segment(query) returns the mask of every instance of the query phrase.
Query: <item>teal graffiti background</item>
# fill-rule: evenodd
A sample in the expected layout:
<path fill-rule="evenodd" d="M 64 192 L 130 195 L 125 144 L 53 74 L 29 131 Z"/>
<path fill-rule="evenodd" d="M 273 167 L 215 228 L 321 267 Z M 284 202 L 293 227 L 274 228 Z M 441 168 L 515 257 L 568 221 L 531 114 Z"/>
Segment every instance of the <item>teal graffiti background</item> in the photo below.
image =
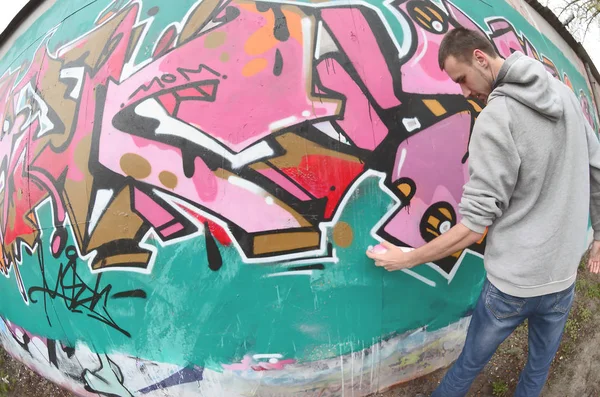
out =
<path fill-rule="evenodd" d="M 156 243 L 158 255 L 151 275 L 111 271 L 103 273 L 98 292 L 110 285 L 112 294 L 134 289 L 145 289 L 148 299 L 107 299 L 106 310 L 117 325 L 131 334 L 131 338 L 89 316 L 89 312 L 73 313 L 66 306 L 64 300 L 47 296 L 47 320 L 41 291 L 31 296 L 39 302 L 25 306 L 13 279 L 0 278 L 4 302 L 12 303 L 0 306 L 1 314 L 31 332 L 73 345 L 80 340 L 90 343 L 98 353 L 122 352 L 153 360 L 182 365 L 192 363 L 218 369 L 221 363 L 236 362 L 249 352 L 273 351 L 302 361 L 324 359 L 366 348 L 384 338 L 426 325 L 432 332 L 465 316 L 478 295 L 483 275 L 481 260 L 476 256 L 466 257 L 451 283 L 434 270 L 424 265 L 414 270 L 437 283 L 433 288 L 403 273 L 385 274 L 384 270 L 374 267 L 364 255 L 365 247 L 374 243 L 368 232 L 394 203 L 380 188 L 376 176 L 367 179 L 352 196 L 339 221 L 348 222 L 355 232 L 353 244 L 348 248 L 336 247 L 340 263 L 325 263 L 325 270 L 313 276 L 266 277 L 288 268 L 285 263 L 278 265 L 256 265 L 243 263 L 234 247 L 219 247 L 224 256 L 224 267 L 218 272 L 210 271 L 204 255 L 204 239 L 199 238 L 165 247 Z M 25 254 L 20 268 L 25 287 L 45 285 L 39 263 L 42 253 L 45 278 L 50 289 L 73 286 L 70 273 L 62 282 L 58 277 L 61 264 L 66 265 L 69 259 L 63 254 L 55 260 L 49 251 L 51 231 L 51 206 L 46 203 L 37 211 L 43 229 L 41 247 L 31 255 Z M 86 285 L 94 286 L 98 275 L 91 274 L 85 261 L 79 260 L 76 273 Z M 86 292 L 80 299 L 91 296 Z"/>
<path fill-rule="evenodd" d="M 210 272 L 204 253 L 204 239 L 198 238 L 163 247 L 154 240 L 158 253 L 151 274 L 111 271 L 102 274 L 97 290 L 112 289 L 96 304 L 96 310 L 101 311 L 127 332 L 129 336 L 90 316 L 88 311 L 74 312 L 66 306 L 74 301 L 39 291 L 32 296 L 38 302 L 25 304 L 13 278 L 0 277 L 1 302 L 0 314 L 31 332 L 72 346 L 83 340 L 97 353 L 118 352 L 152 360 L 182 365 L 191 363 L 219 370 L 222 364 L 240 361 L 247 352 L 275 352 L 302 362 L 330 358 L 368 347 L 383 339 L 425 326 L 430 331 L 440 329 L 469 314 L 479 293 L 484 275 L 482 261 L 478 256 L 467 255 L 451 283 L 430 267 L 420 266 L 414 270 L 437 284 L 433 287 L 403 273 L 389 273 L 374 267 L 364 254 L 366 247 L 375 243 L 369 232 L 378 221 L 388 213 L 393 202 L 380 188 L 376 177 L 366 179 L 352 196 L 339 219 L 349 224 L 354 232 L 353 244 L 347 248 L 335 246 L 339 263 L 324 263 L 325 269 L 310 276 L 268 277 L 286 269 L 286 264 L 262 265 L 244 263 L 233 246 L 218 246 L 224 257 L 224 267 L 218 272 Z M 112 3 L 105 1 L 57 0 L 55 4 L 32 24 L 12 45 L 0 62 L 0 72 L 27 64 L 49 30 L 55 29 L 47 44 L 51 52 L 93 28 L 97 16 Z M 20 271 L 26 288 L 44 286 L 48 289 L 72 292 L 79 291 L 67 277 L 59 277 L 59 270 L 69 262 L 64 253 L 56 259 L 51 254 L 49 240 L 53 229 L 51 207 L 47 203 L 37 210 L 43 233 L 40 244 L 30 255 L 24 250 Z M 568 74 L 576 91 L 583 89 L 589 96 L 585 79 L 555 46 L 506 3 L 454 0 L 455 4 L 465 10 L 483 28 L 487 17 L 502 16 L 510 20 L 540 52 L 550 57 L 561 73 Z M 141 63 L 150 56 L 155 42 L 166 26 L 183 18 L 194 0 L 179 0 L 175 8 L 171 2 L 159 0 L 144 0 L 141 15 L 147 19 L 152 7 L 160 7 L 146 34 L 136 61 Z M 404 37 L 398 19 L 380 1 L 371 0 L 381 10 L 399 41 Z M 95 286 L 100 276 L 91 273 L 86 262 L 79 258 L 76 274 L 85 285 Z M 115 293 L 138 289 L 145 290 L 148 298 L 114 298 Z M 113 6 L 124 6 L 126 2 L 115 2 Z M 75 244 L 71 236 L 68 245 Z"/>

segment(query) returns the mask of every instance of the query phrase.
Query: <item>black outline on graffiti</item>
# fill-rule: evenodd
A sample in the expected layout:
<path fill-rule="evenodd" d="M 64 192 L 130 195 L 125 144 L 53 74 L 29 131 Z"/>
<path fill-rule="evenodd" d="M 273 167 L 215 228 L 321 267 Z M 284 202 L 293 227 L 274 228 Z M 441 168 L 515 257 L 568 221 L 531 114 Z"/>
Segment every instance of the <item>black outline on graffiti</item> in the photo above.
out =
<path fill-rule="evenodd" d="M 73 313 L 84 314 L 107 325 L 129 337 L 132 335 L 117 325 L 108 312 L 108 299 L 113 286 L 109 284 L 102 286 L 102 274 L 94 275 L 95 285 L 88 285 L 77 273 L 77 269 L 80 259 L 75 246 L 66 246 L 65 255 L 68 260 L 66 264 L 60 263 L 55 286 L 48 285 L 42 250 L 38 250 L 39 262 L 43 282 L 43 286 L 33 286 L 28 289 L 28 294 L 31 304 L 39 301 L 33 297 L 35 293 L 43 293 L 44 307 L 48 324 L 52 325 L 48 312 L 48 300 L 61 299 L 67 309 Z M 133 290 L 116 293 L 112 298 L 131 297 L 146 298 L 145 291 Z M 79 264 L 82 267 L 86 264 Z"/>

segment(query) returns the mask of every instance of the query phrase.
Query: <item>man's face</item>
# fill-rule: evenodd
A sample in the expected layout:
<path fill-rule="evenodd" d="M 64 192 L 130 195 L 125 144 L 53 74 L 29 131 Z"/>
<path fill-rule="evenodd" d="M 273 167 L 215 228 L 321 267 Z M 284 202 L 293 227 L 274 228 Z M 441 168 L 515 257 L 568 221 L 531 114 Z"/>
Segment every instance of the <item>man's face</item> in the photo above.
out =
<path fill-rule="evenodd" d="M 487 59 L 479 59 L 474 55 L 471 63 L 459 60 L 453 56 L 449 56 L 444 63 L 444 69 L 451 79 L 455 82 L 460 85 L 464 96 L 468 98 L 476 98 L 486 103 L 488 96 L 492 90 L 493 79 L 490 72 Z"/>

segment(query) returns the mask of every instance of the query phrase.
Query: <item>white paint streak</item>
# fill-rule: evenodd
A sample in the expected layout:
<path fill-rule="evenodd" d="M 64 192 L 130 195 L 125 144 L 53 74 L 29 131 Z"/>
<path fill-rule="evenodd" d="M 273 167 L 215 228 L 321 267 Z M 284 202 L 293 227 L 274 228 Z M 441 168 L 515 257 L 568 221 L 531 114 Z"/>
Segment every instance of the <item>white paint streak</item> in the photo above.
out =
<path fill-rule="evenodd" d="M 286 261 L 285 264 L 291 266 L 295 265 L 312 264 L 334 263 L 339 263 L 339 259 L 336 254 L 335 251 L 332 255 L 332 257 L 330 258 L 309 259 L 290 261 Z"/>
<path fill-rule="evenodd" d="M 229 183 L 244 189 L 256 195 L 266 195 L 266 192 L 262 188 L 255 184 L 237 176 L 232 175 L 227 178 Z"/>
<path fill-rule="evenodd" d="M 361 363 L 360 367 L 361 369 L 360 373 L 359 390 L 362 390 L 364 369 L 364 359 L 365 355 L 364 342 L 363 343 L 363 348 L 361 351 Z"/>
<path fill-rule="evenodd" d="M 315 49 L 315 59 L 317 60 L 323 55 L 330 52 L 338 52 L 339 50 L 331 36 L 327 30 L 323 25 L 322 21 L 319 21 L 318 25 L 318 29 L 316 42 Z"/>
<path fill-rule="evenodd" d="M 428 49 L 428 39 L 426 35 L 425 31 L 422 31 L 423 41 L 423 47 L 421 51 L 415 59 L 411 62 L 411 66 L 414 66 L 418 64 L 425 55 Z"/>
<path fill-rule="evenodd" d="M 314 57 L 317 61 L 318 60 L 320 56 L 321 45 L 322 37 L 323 25 L 321 20 L 319 20 L 318 23 L 316 40 L 315 47 L 315 52 Z"/>
<path fill-rule="evenodd" d="M 94 205 L 90 219 L 88 227 L 88 233 L 91 235 L 97 224 L 99 220 L 103 214 L 111 199 L 114 193 L 112 189 L 101 189 L 97 191 L 95 200 Z"/>
<path fill-rule="evenodd" d="M 221 156 L 230 162 L 233 168 L 237 169 L 254 162 L 260 159 L 274 155 L 273 149 L 264 141 L 258 143 L 238 153 L 233 153 L 221 143 L 211 137 L 202 131 L 168 115 L 163 107 L 159 105 L 157 101 L 151 98 L 144 101 L 135 107 L 135 111 L 138 115 L 160 121 L 160 124 L 156 130 L 156 134 L 174 136 L 182 138 L 201 146 L 212 152 Z"/>
<path fill-rule="evenodd" d="M 251 357 L 255 360 L 266 359 L 271 359 L 273 358 L 278 359 L 282 359 L 284 355 L 280 354 L 256 354 Z"/>
<path fill-rule="evenodd" d="M 15 340 L 16 338 L 19 342 L 24 343 L 24 337 L 23 339 L 24 334 L 23 332 L 20 328 L 16 328 L 14 334 Z"/>
<path fill-rule="evenodd" d="M 397 173 L 396 171 L 395 179 L 399 179 L 400 177 L 402 168 L 406 158 L 407 152 L 406 148 L 403 148 L 401 152 L 401 154 L 397 167 Z"/>
<path fill-rule="evenodd" d="M 452 281 L 458 270 L 465 256 L 469 253 L 483 259 L 483 255 L 477 252 L 465 248 L 459 258 L 449 274 L 447 273 L 439 267 L 431 263 L 429 263 L 426 265 L 433 269 L 441 275 L 448 280 L 448 285 Z"/>
<path fill-rule="evenodd" d="M 24 164 L 25 162 L 26 153 L 27 149 L 25 148 L 24 148 L 19 157 L 17 161 L 17 164 Z"/>
<path fill-rule="evenodd" d="M 409 54 L 412 42 L 414 40 L 411 34 L 412 31 L 411 26 L 407 20 L 404 16 L 393 4 L 396 0 L 388 0 L 384 2 L 385 6 L 394 14 L 401 26 L 401 30 L 403 34 L 403 43 L 396 42 L 395 35 L 385 20 L 384 16 L 381 16 L 382 20 L 388 31 L 389 35 L 393 40 L 397 47 L 399 52 L 399 58 L 403 58 L 405 56 Z"/>
<path fill-rule="evenodd" d="M 275 286 L 276 290 L 278 305 L 280 307 L 282 302 L 279 290 L 279 286 L 275 285 L 277 286 Z"/>
<path fill-rule="evenodd" d="M 371 356 L 370 375 L 370 382 L 371 388 L 373 384 L 374 368 L 375 353 L 376 345 L 374 344 L 372 348 Z"/>
<path fill-rule="evenodd" d="M 342 134 L 337 131 L 329 121 L 321 122 L 313 124 L 313 126 L 323 133 L 337 141 L 350 146 L 350 143 Z"/>
<path fill-rule="evenodd" d="M 451 228 L 452 226 L 450 221 L 444 221 L 440 226 L 440 230 L 442 234 L 448 232 Z"/>
<path fill-rule="evenodd" d="M 303 75 L 307 78 L 311 76 L 313 60 L 313 57 L 311 52 L 313 43 L 312 42 L 312 20 L 306 16 L 301 19 L 302 34 L 303 40 Z"/>
<path fill-rule="evenodd" d="M 340 358 L 341 372 L 341 376 L 342 396 L 344 396 L 344 389 L 345 387 L 344 382 L 345 384 L 344 375 L 344 366 L 343 362 L 344 356 L 342 352 L 342 345 L 339 346 L 340 350 Z"/>
<path fill-rule="evenodd" d="M 21 131 L 25 131 L 33 122 L 36 118 L 39 119 L 39 130 L 36 137 L 40 137 L 54 128 L 54 125 L 48 117 L 48 107 L 46 103 L 35 91 L 30 83 L 28 83 L 20 92 L 17 104 L 16 115 L 26 109 L 29 109 L 29 114 L 27 120 L 21 127 Z M 30 100 L 36 102 L 39 110 L 33 114 L 32 108 L 29 102 Z"/>
<path fill-rule="evenodd" d="M 269 277 L 293 276 L 306 275 L 310 276 L 314 273 L 313 272 L 312 270 L 301 270 L 297 271 L 293 271 L 276 273 L 270 274 L 265 277 L 271 278 Z"/>
<path fill-rule="evenodd" d="M 19 148 L 22 140 L 24 139 L 25 135 L 26 134 L 20 134 L 17 138 L 17 139 L 13 141 L 12 145 L 13 147 L 11 152 L 11 156 L 12 158 L 16 157 L 17 153 L 17 151 Z M 26 145 L 25 148 L 23 151 L 24 153 L 26 150 Z"/>
<path fill-rule="evenodd" d="M 432 287 L 436 287 L 436 283 L 426 278 L 411 270 L 405 269 L 402 270 L 402 271 L 407 274 Z"/>
<path fill-rule="evenodd" d="M 417 129 L 421 127 L 420 121 L 419 121 L 417 117 L 413 117 L 415 118 L 405 118 L 402 120 L 403 124 L 408 132 L 410 132 Z"/>
<path fill-rule="evenodd" d="M 85 75 L 85 71 L 84 67 L 71 67 L 73 68 L 68 68 L 60 70 L 60 79 L 75 79 L 76 83 L 74 87 L 68 95 L 73 99 L 78 100 L 80 96 L 83 83 L 84 75 Z"/>
<path fill-rule="evenodd" d="M 355 382 L 354 381 L 354 353 L 352 344 L 350 341 L 351 351 L 350 359 L 351 367 L 351 386 L 354 386 Z M 352 396 L 354 397 L 354 387 L 351 387 L 352 392 Z"/>
<path fill-rule="evenodd" d="M 294 124 L 299 120 L 296 116 L 291 116 L 289 117 L 275 121 L 270 124 L 269 125 L 269 129 L 272 131 L 276 131 Z"/>

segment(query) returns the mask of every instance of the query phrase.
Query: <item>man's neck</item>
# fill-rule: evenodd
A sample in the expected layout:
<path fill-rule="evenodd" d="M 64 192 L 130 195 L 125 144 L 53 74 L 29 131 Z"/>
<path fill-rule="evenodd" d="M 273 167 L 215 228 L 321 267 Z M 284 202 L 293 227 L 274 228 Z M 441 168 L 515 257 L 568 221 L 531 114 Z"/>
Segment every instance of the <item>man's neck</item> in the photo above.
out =
<path fill-rule="evenodd" d="M 503 65 L 505 61 L 502 57 L 498 57 L 494 59 L 490 59 L 489 63 L 490 65 L 490 69 L 492 74 L 493 82 L 495 83 L 500 70 Z"/>

